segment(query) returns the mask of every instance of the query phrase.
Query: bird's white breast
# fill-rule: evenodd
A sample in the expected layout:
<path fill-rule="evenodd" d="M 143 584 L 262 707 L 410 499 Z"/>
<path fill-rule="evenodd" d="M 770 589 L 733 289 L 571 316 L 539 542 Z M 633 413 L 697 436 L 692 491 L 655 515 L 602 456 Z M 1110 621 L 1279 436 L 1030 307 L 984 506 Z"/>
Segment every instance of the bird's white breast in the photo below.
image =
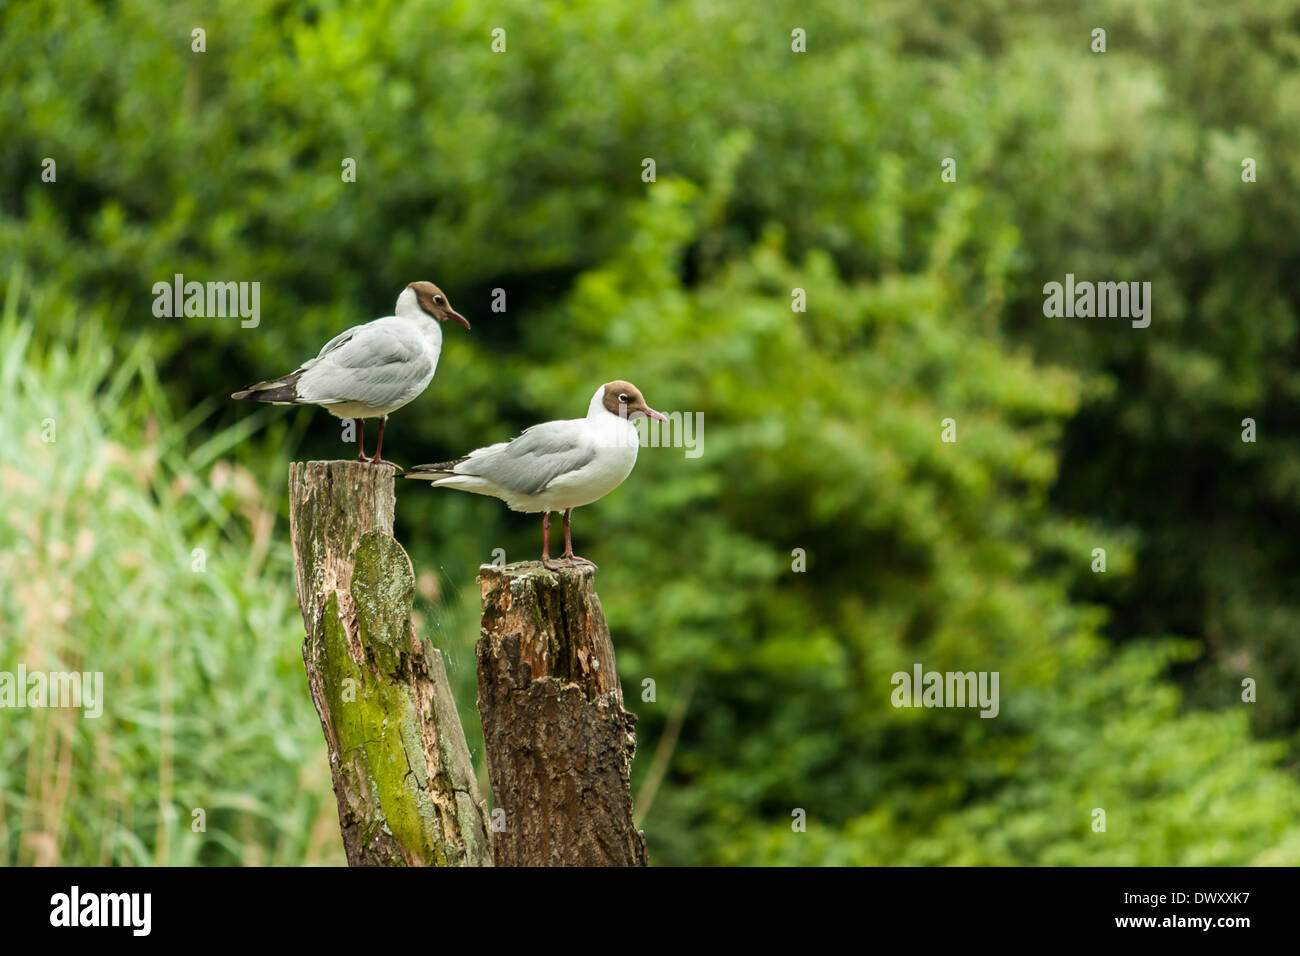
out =
<path fill-rule="evenodd" d="M 592 461 L 576 471 L 560 476 L 551 481 L 545 490 L 536 496 L 543 507 L 549 510 L 561 510 L 577 507 L 591 503 L 618 487 L 632 471 L 637 458 L 638 444 L 634 442 L 619 446 L 610 445 L 600 447 Z M 632 428 L 632 438 L 636 438 L 636 431 Z"/>

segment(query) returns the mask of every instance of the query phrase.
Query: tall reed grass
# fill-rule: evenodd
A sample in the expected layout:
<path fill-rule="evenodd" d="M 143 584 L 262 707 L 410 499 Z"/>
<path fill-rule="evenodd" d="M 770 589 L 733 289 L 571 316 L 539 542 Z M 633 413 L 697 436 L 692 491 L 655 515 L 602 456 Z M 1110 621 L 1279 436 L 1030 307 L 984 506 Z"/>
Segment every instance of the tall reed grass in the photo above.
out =
<path fill-rule="evenodd" d="M 149 336 L 126 343 L 108 341 L 96 317 L 80 314 L 53 295 L 23 294 L 17 273 L 8 279 L 0 328 L 0 672 L 103 672 L 103 713 L 96 719 L 72 708 L 0 708 L 0 864 L 101 864 L 290 864 L 343 862 L 320 727 L 307 696 L 300 654 L 302 631 L 292 593 L 286 528 L 277 529 L 280 476 L 256 474 L 223 458 L 238 442 L 270 441 L 278 425 L 256 440 L 265 419 L 257 413 L 199 443 L 190 431 L 213 411 L 208 404 L 181 416 L 171 410 L 155 370 Z"/>

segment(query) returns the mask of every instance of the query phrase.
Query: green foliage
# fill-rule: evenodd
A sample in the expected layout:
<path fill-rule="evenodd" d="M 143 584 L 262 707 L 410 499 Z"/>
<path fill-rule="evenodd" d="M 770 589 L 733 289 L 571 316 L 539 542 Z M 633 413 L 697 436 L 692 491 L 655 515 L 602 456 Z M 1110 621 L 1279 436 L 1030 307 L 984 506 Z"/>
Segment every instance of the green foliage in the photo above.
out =
<path fill-rule="evenodd" d="M 958 292 L 936 271 L 884 283 L 845 285 L 819 256 L 791 267 L 772 238 L 694 295 L 664 283 L 691 220 L 665 182 L 637 232 L 602 271 L 583 274 L 568 305 L 574 318 L 557 339 L 591 365 L 620 368 L 635 360 L 673 408 L 701 409 L 706 423 L 704 455 L 692 461 L 676 449 L 645 448 L 633 480 L 585 519 L 599 540 L 620 542 L 601 582 L 628 686 L 652 675 L 667 700 L 641 712 L 655 722 L 687 684 L 695 688 L 673 763 L 682 784 L 656 799 L 646 830 L 657 859 L 731 863 L 1104 864 L 1295 862 L 1300 834 L 1293 821 L 1300 790 L 1273 765 L 1285 751 L 1276 745 L 1249 745 L 1245 714 L 1180 714 L 1180 695 L 1159 679 L 1165 663 L 1197 656 L 1193 645 L 1141 644 L 1112 662 L 1097 635 L 1102 615 L 1067 598 L 1101 532 L 1064 522 L 1047 508 L 1061 423 L 1075 410 L 1082 383 L 1059 370 L 1037 367 L 963 314 Z M 916 663 L 938 671 L 998 670 L 1005 709 L 995 721 L 968 710 L 897 710 L 889 702 L 890 675 Z M 816 289 L 807 322 L 794 320 L 783 290 Z M 561 390 L 568 366 L 540 362 L 520 380 L 548 379 Z M 690 350 L 637 353 L 655 335 L 692 343 Z M 1127 563 L 1122 536 L 1110 544 L 1111 574 Z M 940 420 L 957 418 L 957 443 L 939 442 Z M 1099 806 L 1109 814 L 1107 834 L 1093 834 L 1090 813 Z M 791 832 L 791 808 L 807 811 L 809 833 Z M 808 572 L 791 573 L 793 548 L 808 552 Z"/>
<path fill-rule="evenodd" d="M 574 517 L 577 547 L 601 565 L 599 584 L 642 743 L 634 772 L 655 863 L 1292 863 L 1300 857 L 1294 753 L 1300 605 L 1288 578 L 1300 513 L 1295 267 L 1288 249 L 1300 226 L 1300 153 L 1295 143 L 1300 25 L 1286 3 L 1258 0 L 1212 8 L 1167 1 L 1074 8 L 1022 3 L 612 3 L 250 2 L 103 5 L 67 0 L 0 7 L 0 68 L 16 79 L 0 109 L 0 277 L 20 264 L 38 290 L 19 312 L 11 282 L 0 382 L 18 402 L 0 422 L 0 561 L 25 570 L 0 601 L 0 670 L 20 659 L 83 661 L 130 677 L 138 699 L 98 728 L 37 712 L 0 713 L 1 846 L 14 859 L 242 862 L 338 859 L 327 773 L 297 654 L 300 636 L 279 514 L 288 458 L 351 455 L 327 416 L 225 403 L 231 388 L 287 369 L 344 326 L 385 312 L 406 281 L 437 280 L 475 328 L 450 329 L 433 388 L 392 420 L 384 452 L 404 464 L 448 458 L 545 418 L 577 416 L 602 380 L 630 378 L 658 409 L 703 414 L 703 455 L 649 446 L 625 487 Z M 420 626 L 444 652 L 471 746 L 482 765 L 474 689 L 475 567 L 502 547 L 511 561 L 536 555 L 541 524 L 483 498 L 401 486 L 397 529 L 417 568 Z M 1042 316 L 1042 286 L 1071 272 L 1082 279 L 1152 281 L 1153 326 Z M 928 670 L 998 670 L 1002 713 L 892 708 L 889 676 L 919 661 Z M 262 321 L 154 318 L 151 287 L 180 271 L 189 279 L 262 282 Z M 212 805 L 215 778 L 227 806 L 209 841 L 188 836 L 188 807 Z M 206 546 L 210 572 L 192 575 L 186 554 Z M 39 442 L 40 420 L 58 419 L 58 444 Z M 1259 704 L 1239 703 L 1245 676 L 1259 681 Z M 1108 28 L 1108 53 L 1088 49 L 1095 25 Z M 790 52 L 792 26 L 807 30 L 808 53 Z M 45 156 L 58 159 L 57 185 L 38 178 Z M 1240 181 L 1245 156 L 1258 160 L 1259 183 Z M 207 29 L 207 53 L 189 51 L 193 27 Z M 1258 421 L 1259 443 L 1239 441 L 1245 417 Z M 1107 573 L 1089 571 L 1095 547 L 1107 549 Z M 491 52 L 494 27 L 506 28 L 508 53 Z M 807 810 L 808 832 L 791 832 L 792 809 Z M 957 182 L 940 181 L 943 158 L 957 159 Z M 507 291 L 507 312 L 488 310 L 494 288 Z M 341 181 L 343 158 L 357 160 L 357 182 Z"/>

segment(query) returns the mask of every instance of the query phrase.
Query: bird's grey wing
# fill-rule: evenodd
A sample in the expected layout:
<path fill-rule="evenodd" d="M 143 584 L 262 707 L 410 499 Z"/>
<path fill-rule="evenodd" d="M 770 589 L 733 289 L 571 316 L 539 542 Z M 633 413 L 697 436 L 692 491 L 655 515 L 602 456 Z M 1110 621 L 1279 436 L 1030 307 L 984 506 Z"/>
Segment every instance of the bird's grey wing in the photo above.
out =
<path fill-rule="evenodd" d="M 318 357 L 305 364 L 298 390 L 303 398 L 320 402 L 360 402 L 376 406 L 382 406 L 409 399 L 410 393 L 426 385 L 433 372 L 432 362 L 418 337 L 420 333 L 406 324 L 380 320 L 346 331 L 327 344 Z"/>
<path fill-rule="evenodd" d="M 346 362 L 347 356 L 344 347 L 355 341 L 360 345 L 376 337 L 388 336 L 406 339 L 415 334 L 406 324 L 390 316 L 364 323 L 345 330 L 327 342 L 320 350 L 317 356 L 302 363 L 298 370 L 304 371 L 318 364 L 331 353 L 341 352 Z"/>
<path fill-rule="evenodd" d="M 481 476 L 517 494 L 533 495 L 542 492 L 557 477 L 577 470 L 589 464 L 596 456 L 596 444 L 584 430 L 573 427 L 576 422 L 558 421 L 531 427 L 515 439 L 473 453 L 455 469 L 457 473 Z"/>
<path fill-rule="evenodd" d="M 301 368 L 306 369 L 315 364 L 328 353 L 338 348 L 350 340 L 362 329 L 367 326 L 363 325 L 348 329 L 336 336 L 324 345 L 316 357 L 304 363 Z"/>

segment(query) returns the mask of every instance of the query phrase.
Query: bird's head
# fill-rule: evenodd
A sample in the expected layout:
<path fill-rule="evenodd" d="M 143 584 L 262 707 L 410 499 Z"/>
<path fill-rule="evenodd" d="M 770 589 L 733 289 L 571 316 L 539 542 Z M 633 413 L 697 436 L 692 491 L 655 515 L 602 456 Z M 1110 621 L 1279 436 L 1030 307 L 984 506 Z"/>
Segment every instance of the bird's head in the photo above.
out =
<path fill-rule="evenodd" d="M 403 295 L 413 294 L 416 306 L 424 313 L 440 322 L 452 320 L 469 330 L 470 322 L 452 308 L 445 294 L 433 283 L 426 281 L 418 281 L 408 284 Z"/>
<path fill-rule="evenodd" d="M 663 422 L 667 421 L 666 416 L 649 407 L 639 389 L 629 382 L 622 380 L 615 380 L 605 384 L 603 402 L 605 408 L 613 414 L 630 421 L 640 417 L 648 417 Z"/>

